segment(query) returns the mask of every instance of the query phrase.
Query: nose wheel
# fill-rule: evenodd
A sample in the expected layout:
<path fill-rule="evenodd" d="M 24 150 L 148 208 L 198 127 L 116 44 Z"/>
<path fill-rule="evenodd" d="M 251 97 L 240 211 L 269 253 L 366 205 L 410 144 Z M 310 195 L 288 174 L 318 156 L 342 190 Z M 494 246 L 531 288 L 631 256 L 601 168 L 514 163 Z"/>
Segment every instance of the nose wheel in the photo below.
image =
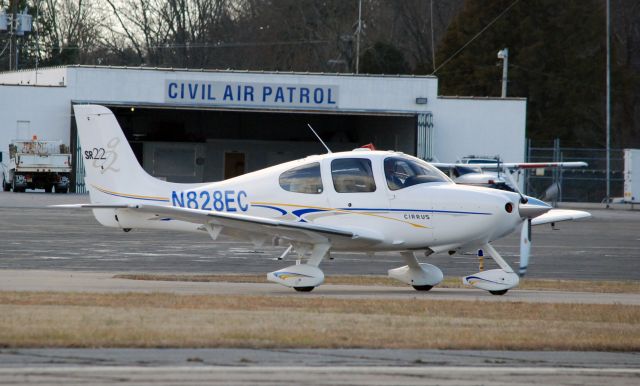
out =
<path fill-rule="evenodd" d="M 483 250 L 488 251 L 493 260 L 499 265 L 500 269 L 494 269 L 487 271 L 481 271 L 475 274 L 470 275 L 463 278 L 463 283 L 487 291 L 493 295 L 499 296 L 507 293 L 509 289 L 516 287 L 519 283 L 519 277 L 493 247 L 491 244 L 488 243 L 483 246 Z"/>
<path fill-rule="evenodd" d="M 430 285 L 414 285 L 412 286 L 415 290 L 420 291 L 428 291 L 432 289 L 434 287 Z"/>

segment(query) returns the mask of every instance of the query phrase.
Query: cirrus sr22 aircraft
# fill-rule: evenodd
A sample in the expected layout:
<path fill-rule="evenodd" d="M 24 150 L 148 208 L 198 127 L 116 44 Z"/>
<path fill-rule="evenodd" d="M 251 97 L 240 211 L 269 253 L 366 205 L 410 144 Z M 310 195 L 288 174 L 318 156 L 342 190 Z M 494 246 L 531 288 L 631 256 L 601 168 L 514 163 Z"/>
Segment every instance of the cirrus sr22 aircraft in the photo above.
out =
<path fill-rule="evenodd" d="M 480 249 L 487 252 L 500 268 L 475 273 L 462 278 L 465 283 L 495 294 L 503 294 L 518 285 L 520 278 L 493 247 L 492 242 L 521 228 L 520 274 L 524 274 L 528 264 L 531 226 L 591 216 L 586 212 L 553 209 L 544 202 L 512 192 L 456 184 L 438 169 L 415 157 L 392 151 L 373 151 L 366 149 L 311 156 L 222 181 L 210 183 L 182 184 L 161 181 L 147 174 L 138 163 L 113 113 L 105 107 L 97 105 L 75 105 L 74 110 L 86 171 L 85 181 L 90 193 L 91 204 L 65 205 L 60 207 L 90 208 L 101 225 L 129 230 L 135 228 L 160 229 L 175 231 L 206 232 L 214 241 L 223 234 L 259 245 L 275 240 L 294 249 L 298 256 L 297 264 L 267 274 L 268 280 L 301 291 L 309 291 L 323 283 L 324 275 L 319 266 L 331 251 L 354 251 L 366 253 L 375 258 L 375 252 L 400 252 L 407 265 L 389 270 L 389 276 L 413 286 L 417 290 L 429 290 L 443 280 L 443 272 L 434 265 L 418 262 L 416 254 L 451 253 Z"/>

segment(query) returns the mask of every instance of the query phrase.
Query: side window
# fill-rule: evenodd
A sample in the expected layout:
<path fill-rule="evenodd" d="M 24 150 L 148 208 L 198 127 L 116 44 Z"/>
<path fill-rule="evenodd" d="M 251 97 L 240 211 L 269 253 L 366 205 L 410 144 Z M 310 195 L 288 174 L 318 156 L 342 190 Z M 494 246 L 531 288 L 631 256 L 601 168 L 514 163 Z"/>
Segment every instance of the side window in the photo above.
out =
<path fill-rule="evenodd" d="M 376 188 L 370 160 L 362 158 L 348 158 L 346 159 L 336 159 L 331 162 L 331 171 L 333 183 L 336 192 L 341 193 L 374 192 Z"/>
<path fill-rule="evenodd" d="M 313 163 L 306 165 L 300 166 L 289 170 L 282 173 L 279 178 L 279 184 L 284 190 L 297 193 L 314 194 L 319 194 L 323 192 L 323 188 L 320 171 L 320 163 Z"/>

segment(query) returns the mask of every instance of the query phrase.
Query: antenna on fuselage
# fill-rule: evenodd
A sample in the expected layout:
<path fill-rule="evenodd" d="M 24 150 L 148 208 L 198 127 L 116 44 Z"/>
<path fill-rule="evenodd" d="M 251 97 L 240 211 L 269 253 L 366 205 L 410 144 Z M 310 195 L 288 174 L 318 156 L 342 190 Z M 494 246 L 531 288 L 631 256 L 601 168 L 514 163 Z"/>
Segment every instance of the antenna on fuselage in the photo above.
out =
<path fill-rule="evenodd" d="M 329 148 L 308 122 L 307 124 L 308 126 L 313 133 L 318 139 L 321 143 L 326 149 L 328 153 L 332 153 L 332 152 Z"/>

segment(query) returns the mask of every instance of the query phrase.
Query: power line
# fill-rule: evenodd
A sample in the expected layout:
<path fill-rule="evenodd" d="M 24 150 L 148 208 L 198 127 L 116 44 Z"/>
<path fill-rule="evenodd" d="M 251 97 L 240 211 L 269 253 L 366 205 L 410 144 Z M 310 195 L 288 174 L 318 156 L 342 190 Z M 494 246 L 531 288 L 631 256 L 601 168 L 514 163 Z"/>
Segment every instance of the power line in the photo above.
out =
<path fill-rule="evenodd" d="M 521 0 L 516 0 L 504 10 L 495 18 L 488 24 L 479 32 L 465 44 L 453 54 L 448 58 L 433 71 L 431 75 L 435 75 L 436 72 L 454 58 L 477 38 L 483 33 L 505 14 L 514 6 Z"/>
<path fill-rule="evenodd" d="M 10 41 L 7 41 L 7 42 L 2 50 L 1 52 L 0 50 L 0 58 L 2 55 L 5 51 L 9 45 Z"/>
<path fill-rule="evenodd" d="M 314 44 L 327 44 L 332 43 L 328 40 L 308 40 L 304 41 L 286 41 L 264 42 L 248 42 L 226 43 L 171 43 L 149 46 L 148 49 L 162 49 L 185 48 L 202 48 L 206 49 L 225 48 L 254 47 L 259 46 L 288 46 Z M 51 51 L 58 50 L 75 50 L 98 49 L 110 49 L 114 47 L 105 45 L 83 45 L 67 46 L 63 45 L 59 46 L 49 43 L 44 47 L 40 46 L 42 49 Z"/>

